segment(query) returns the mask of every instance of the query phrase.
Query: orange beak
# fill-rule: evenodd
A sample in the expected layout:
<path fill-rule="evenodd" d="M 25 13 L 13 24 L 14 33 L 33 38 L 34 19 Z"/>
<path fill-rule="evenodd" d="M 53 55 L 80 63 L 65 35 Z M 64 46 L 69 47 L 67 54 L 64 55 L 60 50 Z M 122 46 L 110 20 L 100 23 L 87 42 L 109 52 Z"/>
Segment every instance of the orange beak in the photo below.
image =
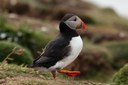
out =
<path fill-rule="evenodd" d="M 67 75 L 68 76 L 72 77 L 76 76 L 80 74 L 80 71 L 74 71 L 62 70 L 58 70 L 59 73 L 63 73 Z"/>

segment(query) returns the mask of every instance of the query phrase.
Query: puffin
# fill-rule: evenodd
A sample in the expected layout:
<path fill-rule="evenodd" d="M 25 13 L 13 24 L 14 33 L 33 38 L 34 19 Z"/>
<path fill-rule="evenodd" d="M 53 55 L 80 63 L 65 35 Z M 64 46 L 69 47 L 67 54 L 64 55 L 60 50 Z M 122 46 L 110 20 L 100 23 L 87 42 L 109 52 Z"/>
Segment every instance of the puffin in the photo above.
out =
<path fill-rule="evenodd" d="M 63 68 L 64 68 L 70 64 L 77 58 L 81 51 L 83 47 L 83 42 L 78 32 L 77 33 L 77 29 L 85 30 L 86 29 L 86 25 L 78 16 L 74 14 L 69 13 L 65 15 L 61 20 L 59 24 L 59 33 L 56 38 L 50 41 L 45 47 L 43 51 L 39 57 L 34 60 L 31 66 L 32 67 L 42 67 L 47 69 L 51 72 L 54 79 L 56 78 L 56 72 L 68 73 L 66 74 L 70 75 L 70 73 L 76 74 L 74 73 L 79 73 L 79 71 L 77 72 L 76 70 L 75 72 L 73 71 L 63 70 Z"/>

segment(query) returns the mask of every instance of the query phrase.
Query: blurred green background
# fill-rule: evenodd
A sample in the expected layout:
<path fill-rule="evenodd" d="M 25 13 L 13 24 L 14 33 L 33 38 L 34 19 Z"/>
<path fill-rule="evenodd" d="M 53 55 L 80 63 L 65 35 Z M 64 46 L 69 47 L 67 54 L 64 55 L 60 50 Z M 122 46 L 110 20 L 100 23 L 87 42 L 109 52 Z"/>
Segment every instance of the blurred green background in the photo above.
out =
<path fill-rule="evenodd" d="M 77 15 L 85 22 L 87 26 L 87 30 L 83 32 L 79 32 L 82 38 L 84 43 L 84 47 L 81 53 L 77 59 L 70 65 L 65 69 L 74 70 L 80 70 L 82 74 L 78 76 L 78 78 L 83 79 L 88 79 L 92 80 L 105 82 L 109 80 L 113 74 L 117 71 L 127 63 L 128 63 L 128 19 L 122 17 L 117 14 L 113 9 L 109 8 L 100 8 L 100 7 L 85 1 L 79 0 L 66 0 L 68 1 L 62 0 L 1 0 L 0 3 L 0 61 L 2 62 L 13 50 L 14 47 L 19 48 L 19 50 L 24 49 L 23 53 L 20 54 L 14 53 L 10 57 L 12 58 L 7 60 L 8 63 L 14 63 L 19 65 L 24 64 L 30 64 L 34 58 L 38 57 L 40 52 L 42 51 L 46 44 L 58 34 L 58 26 L 59 22 L 63 16 L 67 13 L 73 13 Z"/>

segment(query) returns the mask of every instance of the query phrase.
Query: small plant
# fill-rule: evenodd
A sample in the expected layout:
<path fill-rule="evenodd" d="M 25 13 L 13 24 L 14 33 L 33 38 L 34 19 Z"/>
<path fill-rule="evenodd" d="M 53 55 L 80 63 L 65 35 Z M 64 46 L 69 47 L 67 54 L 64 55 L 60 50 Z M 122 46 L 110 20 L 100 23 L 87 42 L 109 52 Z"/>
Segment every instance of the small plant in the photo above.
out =
<path fill-rule="evenodd" d="M 12 52 L 8 54 L 6 58 L 1 62 L 3 63 L 7 63 L 8 60 L 12 60 L 14 59 L 10 58 L 12 54 L 22 55 L 24 51 L 24 49 L 20 48 L 22 49 L 17 49 L 15 46 L 12 50 Z"/>
<path fill-rule="evenodd" d="M 30 54 L 29 50 L 26 49 L 15 43 L 13 43 L 5 41 L 0 41 L 0 61 L 4 63 L 7 62 L 8 63 L 23 64 L 28 64 L 32 63 L 33 59 L 31 53 Z"/>

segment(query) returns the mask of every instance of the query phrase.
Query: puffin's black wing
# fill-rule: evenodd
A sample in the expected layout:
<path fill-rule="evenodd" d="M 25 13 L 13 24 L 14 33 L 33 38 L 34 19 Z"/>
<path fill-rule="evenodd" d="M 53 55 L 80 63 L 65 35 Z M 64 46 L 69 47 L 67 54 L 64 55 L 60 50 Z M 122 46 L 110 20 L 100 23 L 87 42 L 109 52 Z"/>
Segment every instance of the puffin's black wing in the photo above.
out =
<path fill-rule="evenodd" d="M 36 66 L 42 66 L 48 68 L 51 66 L 55 65 L 57 61 L 58 61 L 69 55 L 70 49 L 70 48 L 69 44 L 71 39 L 67 38 L 61 34 L 58 36 L 57 37 L 57 38 L 50 42 L 48 44 L 45 48 L 44 51 L 40 57 L 35 60 L 33 64 Z"/>

